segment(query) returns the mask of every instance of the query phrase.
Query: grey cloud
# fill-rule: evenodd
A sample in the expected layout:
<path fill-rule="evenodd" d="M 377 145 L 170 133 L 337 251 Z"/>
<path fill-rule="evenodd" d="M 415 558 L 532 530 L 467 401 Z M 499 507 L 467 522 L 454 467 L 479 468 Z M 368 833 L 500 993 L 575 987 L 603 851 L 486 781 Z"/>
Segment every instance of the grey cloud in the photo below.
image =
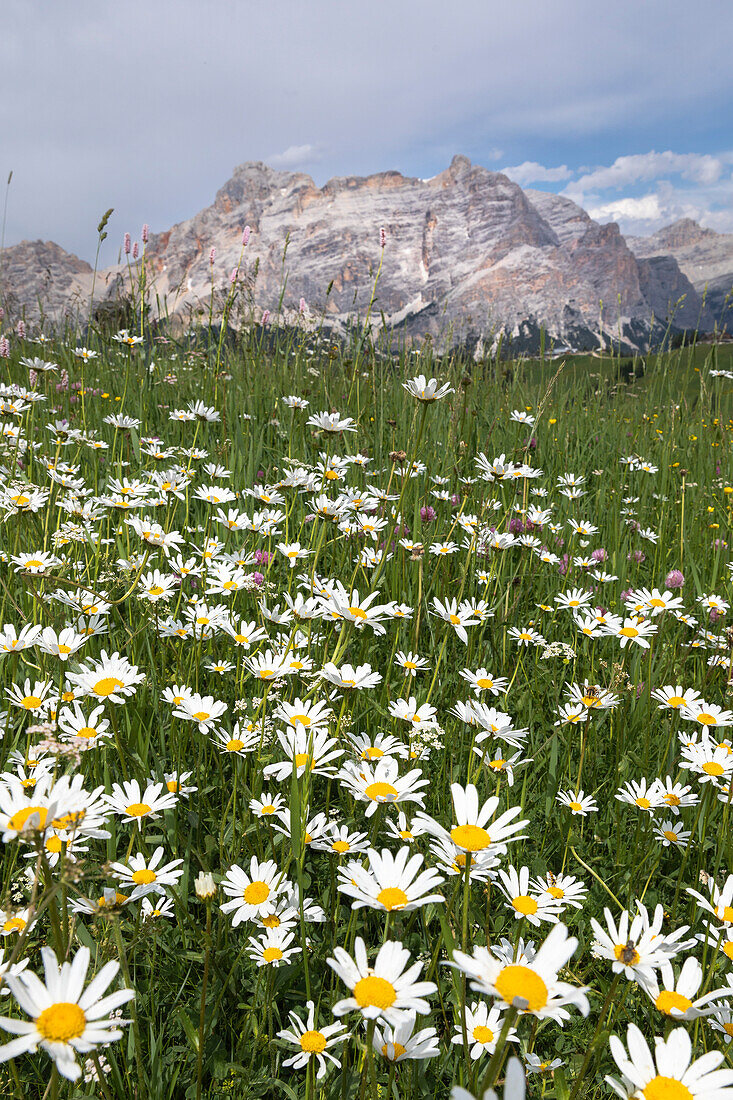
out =
<path fill-rule="evenodd" d="M 578 159 L 589 159 L 588 142 L 658 124 L 690 109 L 710 112 L 728 97 L 733 83 L 726 36 L 709 32 L 728 18 L 728 0 L 699 0 L 693 11 L 683 0 L 619 0 L 602 8 L 582 0 L 519 0 L 465 0 L 449 6 L 442 0 L 375 0 L 370 6 L 335 0 L 206 0 L 125 0 L 120 4 L 84 0 L 3 0 L 3 63 L 0 69 L 0 180 L 15 169 L 8 207 L 7 242 L 27 237 L 49 237 L 89 258 L 94 255 L 96 222 L 107 205 L 115 207 L 105 259 L 110 262 L 124 231 L 147 221 L 162 230 L 206 205 L 237 163 L 313 146 L 307 166 L 320 184 L 330 176 L 394 168 L 425 177 L 444 167 L 456 151 L 486 163 L 500 149 L 519 164 L 542 142 L 563 142 L 562 159 L 569 161 L 568 146 L 580 142 Z M 684 46 L 684 79 L 674 61 Z"/>

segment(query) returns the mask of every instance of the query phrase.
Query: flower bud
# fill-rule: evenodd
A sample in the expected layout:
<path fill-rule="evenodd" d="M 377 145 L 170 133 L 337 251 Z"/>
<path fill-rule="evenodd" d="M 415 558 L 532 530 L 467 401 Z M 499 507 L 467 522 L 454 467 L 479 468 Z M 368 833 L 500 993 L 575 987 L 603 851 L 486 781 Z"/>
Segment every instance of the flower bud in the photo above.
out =
<path fill-rule="evenodd" d="M 249 242 L 251 231 L 250 226 L 246 225 L 243 231 L 242 240 L 242 247 L 246 247 Z"/>
<path fill-rule="evenodd" d="M 194 882 L 196 896 L 201 900 L 209 900 L 215 896 L 218 891 L 211 873 L 200 871 Z"/>
<path fill-rule="evenodd" d="M 131 237 L 129 232 L 124 233 L 124 244 L 123 246 L 125 255 L 129 255 L 131 250 Z"/>
<path fill-rule="evenodd" d="M 149 226 L 147 222 L 142 226 L 141 237 L 143 244 L 147 244 L 149 237 Z"/>

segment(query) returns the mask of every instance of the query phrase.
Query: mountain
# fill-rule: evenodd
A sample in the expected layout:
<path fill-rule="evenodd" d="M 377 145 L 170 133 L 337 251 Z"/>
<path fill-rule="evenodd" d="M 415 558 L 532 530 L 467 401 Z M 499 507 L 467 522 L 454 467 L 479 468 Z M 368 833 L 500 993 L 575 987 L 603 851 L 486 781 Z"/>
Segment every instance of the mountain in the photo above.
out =
<path fill-rule="evenodd" d="M 700 295 L 704 295 L 710 312 L 719 323 L 729 315 L 729 308 L 724 301 L 733 289 L 733 234 L 723 234 L 704 228 L 692 219 L 681 219 L 649 237 L 627 237 L 628 244 L 636 256 L 643 259 L 670 256 L 674 258 L 683 274 L 688 278 Z"/>
<path fill-rule="evenodd" d="M 686 296 L 676 326 L 696 325 L 701 309 L 700 296 L 670 254 L 635 256 L 615 224 L 599 225 L 577 204 L 553 194 L 523 190 L 504 175 L 471 164 L 467 157 L 455 156 L 447 169 L 427 181 L 388 171 L 365 177 L 335 177 L 319 188 L 307 174 L 274 170 L 259 162 L 240 165 L 209 207 L 165 232 L 150 236 L 145 260 L 161 310 L 186 318 L 208 315 L 212 284 L 211 247 L 217 249 L 213 272 L 219 300 L 228 291 L 228 274 L 240 259 L 242 227 L 248 223 L 252 232 L 242 268 L 248 280 L 255 317 L 263 307 L 275 313 L 286 276 L 283 306 L 293 312 L 303 297 L 312 311 L 338 332 L 367 310 L 380 257 L 379 230 L 383 225 L 387 238 L 372 317 L 389 325 L 396 338 L 432 338 L 471 344 L 505 334 L 516 351 L 535 349 L 543 327 L 551 338 L 574 347 L 591 347 L 620 337 L 625 348 L 643 347 L 648 340 L 652 317 L 664 323 L 669 305 Z M 90 280 L 89 266 L 52 245 L 23 243 L 0 254 L 0 282 L 31 315 L 43 288 L 49 296 L 48 314 L 63 312 L 75 292 Z M 98 275 L 98 297 L 115 296 L 129 277 L 125 266 Z"/>

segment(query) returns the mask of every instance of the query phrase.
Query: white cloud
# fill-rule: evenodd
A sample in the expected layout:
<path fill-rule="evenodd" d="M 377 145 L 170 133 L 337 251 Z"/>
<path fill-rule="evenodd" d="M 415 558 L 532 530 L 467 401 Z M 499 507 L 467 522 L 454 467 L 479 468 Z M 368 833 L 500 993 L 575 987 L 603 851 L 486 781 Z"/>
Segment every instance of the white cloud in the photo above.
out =
<path fill-rule="evenodd" d="M 581 201 L 584 195 L 611 188 L 617 190 L 671 175 L 679 175 L 684 179 L 700 185 L 714 184 L 720 179 L 725 169 L 722 158 L 704 154 L 679 154 L 668 151 L 658 153 L 653 150 L 647 153 L 617 157 L 611 165 L 598 167 L 583 174 L 567 186 L 563 193 L 576 201 Z"/>
<path fill-rule="evenodd" d="M 526 161 L 521 164 L 514 166 L 509 166 L 502 169 L 503 173 L 521 186 L 525 186 L 531 183 L 546 182 L 559 182 L 571 178 L 573 174 L 566 164 L 553 168 L 547 167 L 532 161 Z"/>
<path fill-rule="evenodd" d="M 500 161 L 504 156 L 504 150 L 498 147 L 490 147 L 484 151 L 483 155 L 487 160 L 494 161 Z"/>
<path fill-rule="evenodd" d="M 312 163 L 318 159 L 320 155 L 319 147 L 311 144 L 303 144 L 290 146 L 280 153 L 272 155 L 268 158 L 268 163 L 274 167 L 285 168 L 290 168 Z"/>

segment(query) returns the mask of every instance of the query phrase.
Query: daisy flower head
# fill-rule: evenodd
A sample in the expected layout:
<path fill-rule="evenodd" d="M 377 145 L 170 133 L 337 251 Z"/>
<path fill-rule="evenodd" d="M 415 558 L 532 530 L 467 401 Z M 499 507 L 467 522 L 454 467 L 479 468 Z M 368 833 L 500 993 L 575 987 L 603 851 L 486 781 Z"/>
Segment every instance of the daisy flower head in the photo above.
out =
<path fill-rule="evenodd" d="M 279 896 L 290 890 L 291 886 L 273 860 L 261 861 L 252 855 L 248 872 L 236 864 L 231 867 L 221 882 L 221 887 L 226 896 L 232 899 L 221 905 L 222 912 L 233 913 L 232 923 L 234 928 L 244 921 L 268 915 L 274 911 L 276 902 Z"/>
<path fill-rule="evenodd" d="M 540 1019 L 551 1018 L 562 1025 L 569 1016 L 569 1006 L 577 1008 L 584 1016 L 588 1015 L 589 1005 L 585 990 L 558 979 L 558 973 L 566 965 L 579 945 L 577 939 L 569 936 L 565 924 L 557 923 L 552 929 L 532 960 L 507 962 L 485 947 L 475 947 L 472 956 L 455 950 L 451 965 L 467 975 L 471 982 L 471 988 L 477 992 L 495 997 L 499 1005 L 518 1008 L 521 1013 L 533 1015 Z"/>
<path fill-rule="evenodd" d="M 81 671 L 77 673 L 69 672 L 67 676 L 68 680 L 77 687 L 80 694 L 94 696 L 101 701 L 123 704 L 126 698 L 135 694 L 137 686 L 145 680 L 145 674 L 138 672 L 138 667 L 129 663 L 128 659 L 115 652 L 110 656 L 103 649 L 99 660 L 92 661 L 89 666 L 81 666 Z"/>
<path fill-rule="evenodd" d="M 247 952 L 258 967 L 268 966 L 276 968 L 292 961 L 293 957 L 300 953 L 302 948 L 295 942 L 295 933 L 284 927 L 268 928 L 262 937 L 249 937 Z"/>
<path fill-rule="evenodd" d="M 173 808 L 177 801 L 176 795 L 168 791 L 163 793 L 163 782 L 147 783 L 143 790 L 136 779 L 119 784 L 115 783 L 111 794 L 105 796 L 106 805 L 125 822 L 136 822 L 139 829 L 147 819 L 156 820 L 162 811 Z"/>
<path fill-rule="evenodd" d="M 509 909 L 513 912 L 516 919 L 525 919 L 538 928 L 543 920 L 553 924 L 559 921 L 560 906 L 550 891 L 544 890 L 530 892 L 529 867 L 523 866 L 518 870 L 511 865 L 507 870 L 499 869 L 498 874 L 499 887 L 507 900 Z"/>
<path fill-rule="evenodd" d="M 506 692 L 509 684 L 508 678 L 495 676 L 482 666 L 475 671 L 465 668 L 460 672 L 460 676 L 469 683 L 477 698 L 484 691 L 489 691 L 492 695 L 497 696 Z"/>
<path fill-rule="evenodd" d="M 134 901 L 150 893 L 164 894 L 168 886 L 176 886 L 184 872 L 181 865 L 185 862 L 181 857 L 161 866 L 164 855 L 164 848 L 160 845 L 149 859 L 141 853 L 131 857 L 127 863 L 111 863 L 110 870 L 125 889 L 131 888 L 130 901 Z"/>
<path fill-rule="evenodd" d="M 387 1024 L 375 1027 L 372 1043 L 373 1049 L 389 1062 L 393 1064 L 409 1060 L 423 1060 L 441 1055 L 436 1028 L 425 1028 L 415 1033 L 416 1013 L 410 1010 L 402 1022 L 394 1026 Z"/>
<path fill-rule="evenodd" d="M 433 869 L 420 870 L 423 864 L 423 855 L 411 854 L 409 847 L 403 846 L 394 856 L 387 848 L 379 852 L 371 848 L 367 854 L 369 868 L 354 868 L 353 877 L 342 872 L 339 887 L 340 892 L 353 899 L 352 910 L 364 907 L 390 912 L 397 911 L 411 911 L 427 904 L 445 901 L 443 895 L 432 892 L 445 880 Z"/>
<path fill-rule="evenodd" d="M 314 1002 L 310 1000 L 306 1002 L 307 1015 L 304 1020 L 294 1012 L 289 1012 L 290 1028 L 277 1032 L 278 1037 L 296 1048 L 296 1053 L 283 1060 L 284 1066 L 302 1069 L 313 1059 L 317 1065 L 316 1079 L 320 1080 L 325 1076 L 329 1062 L 339 1068 L 342 1062 L 330 1051 L 337 1045 L 350 1037 L 343 1024 L 337 1022 L 321 1027 L 316 1027 Z"/>
<path fill-rule="evenodd" d="M 208 733 L 219 724 L 220 719 L 228 708 L 226 703 L 215 699 L 211 696 L 202 696 L 197 693 L 191 693 L 173 710 L 172 715 L 186 721 L 196 722 L 200 733 Z"/>
<path fill-rule="evenodd" d="M 491 796 L 480 806 L 477 788 L 472 784 L 464 786 L 454 782 L 451 787 L 455 819 L 457 823 L 448 833 L 425 815 L 420 815 L 420 820 L 425 820 L 427 829 L 440 837 L 445 835 L 458 849 L 473 855 L 504 844 L 508 840 L 522 839 L 516 834 L 529 823 L 528 819 L 514 820 L 521 812 L 521 806 L 511 807 L 495 818 L 500 800 L 499 796 Z"/>
<path fill-rule="evenodd" d="M 404 670 L 405 676 L 415 677 L 418 671 L 422 671 L 430 667 L 427 660 L 415 653 L 409 652 L 398 651 L 395 656 L 395 663 Z"/>
<path fill-rule="evenodd" d="M 413 769 L 400 777 L 397 759 L 389 756 L 377 760 L 374 764 L 367 762 L 346 765 L 338 775 L 343 786 L 359 801 L 367 803 L 366 816 L 371 817 L 381 803 L 391 803 L 418 802 L 422 807 L 425 795 L 421 788 L 429 786 L 428 779 L 423 779 L 421 769 Z"/>
<path fill-rule="evenodd" d="M 622 650 L 630 643 L 638 644 L 641 648 L 649 649 L 651 643 L 648 639 L 657 633 L 658 629 L 657 625 L 649 621 L 635 617 L 626 617 L 620 626 L 608 626 L 606 633 L 617 638 Z"/>
<path fill-rule="evenodd" d="M 485 1053 L 493 1054 L 502 1031 L 505 1019 L 497 1006 L 489 1006 L 486 1001 L 472 1003 L 465 1006 L 465 1032 L 470 1051 L 470 1059 L 475 1062 Z M 460 1023 L 454 1026 L 455 1033 L 451 1038 L 451 1044 L 464 1045 L 464 1025 Z M 517 1029 L 510 1027 L 505 1040 L 518 1043 Z"/>
<path fill-rule="evenodd" d="M 606 1075 L 605 1080 L 623 1100 L 641 1095 L 647 1100 L 692 1100 L 697 1097 L 713 1100 L 728 1100 L 733 1094 L 733 1070 L 718 1068 L 724 1060 L 723 1053 L 711 1051 L 695 1061 L 692 1060 L 692 1041 L 684 1026 L 671 1031 L 667 1038 L 655 1037 L 654 1054 L 650 1049 L 640 1029 L 631 1023 L 627 1030 L 627 1050 L 618 1036 L 612 1035 L 609 1041 L 610 1052 L 622 1076 L 620 1080 Z"/>
<path fill-rule="evenodd" d="M 284 731 L 279 731 L 276 737 L 287 759 L 267 765 L 263 772 L 265 779 L 274 778 L 277 782 L 282 782 L 294 773 L 300 778 L 307 772 L 315 775 L 332 776 L 336 774 L 333 762 L 344 754 L 335 738 L 330 737 L 324 729 L 308 729 L 299 723 L 295 728 L 289 727 Z"/>
<path fill-rule="evenodd" d="M 397 941 L 386 941 L 380 948 L 373 965 L 369 965 L 365 942 L 360 936 L 355 939 L 353 960 L 343 948 L 337 947 L 327 962 L 350 990 L 351 996 L 337 1002 L 331 1010 L 338 1017 L 352 1011 L 360 1011 L 366 1019 L 381 1019 L 394 1026 L 398 1026 L 410 1011 L 426 1015 L 430 1009 L 426 997 L 436 992 L 437 986 L 432 982 L 416 981 L 422 969 L 422 963 L 416 962 L 409 966 L 410 952 Z"/>
<path fill-rule="evenodd" d="M 710 1003 L 724 993 L 730 994 L 733 990 L 717 990 L 695 1000 L 703 981 L 704 973 L 698 960 L 690 955 L 684 962 L 677 976 L 670 962 L 664 961 L 660 967 L 660 981 L 655 972 L 649 982 L 642 984 L 642 988 L 660 1013 L 679 1021 L 689 1021 L 716 1011 L 716 1005 Z"/>
<path fill-rule="evenodd" d="M 77 1054 L 86 1054 L 123 1036 L 118 1024 L 127 1022 L 111 1017 L 110 1013 L 136 996 L 133 990 L 126 988 L 102 997 L 119 970 L 119 962 L 108 962 L 85 989 L 85 985 L 90 959 L 90 950 L 81 946 L 71 962 L 65 961 L 59 967 L 55 952 L 50 947 L 41 947 L 45 981 L 26 969 L 20 974 L 5 973 L 4 981 L 19 1006 L 31 1019 L 27 1021 L 0 1017 L 0 1027 L 18 1036 L 0 1048 L 0 1061 L 4 1062 L 25 1052 L 33 1053 L 40 1047 L 52 1058 L 60 1075 L 69 1080 L 77 1080 L 83 1071 L 77 1060 Z"/>
<path fill-rule="evenodd" d="M 566 790 L 560 790 L 556 797 L 556 801 L 570 810 L 573 815 L 587 816 L 590 813 L 598 812 L 598 804 L 594 797 L 586 794 L 583 790 L 576 791 Z"/>
<path fill-rule="evenodd" d="M 412 396 L 422 403 L 431 403 L 441 399 L 450 393 L 455 392 L 454 388 L 447 383 L 441 384 L 434 378 L 427 380 L 425 376 L 421 374 L 402 383 L 404 389 Z"/>

